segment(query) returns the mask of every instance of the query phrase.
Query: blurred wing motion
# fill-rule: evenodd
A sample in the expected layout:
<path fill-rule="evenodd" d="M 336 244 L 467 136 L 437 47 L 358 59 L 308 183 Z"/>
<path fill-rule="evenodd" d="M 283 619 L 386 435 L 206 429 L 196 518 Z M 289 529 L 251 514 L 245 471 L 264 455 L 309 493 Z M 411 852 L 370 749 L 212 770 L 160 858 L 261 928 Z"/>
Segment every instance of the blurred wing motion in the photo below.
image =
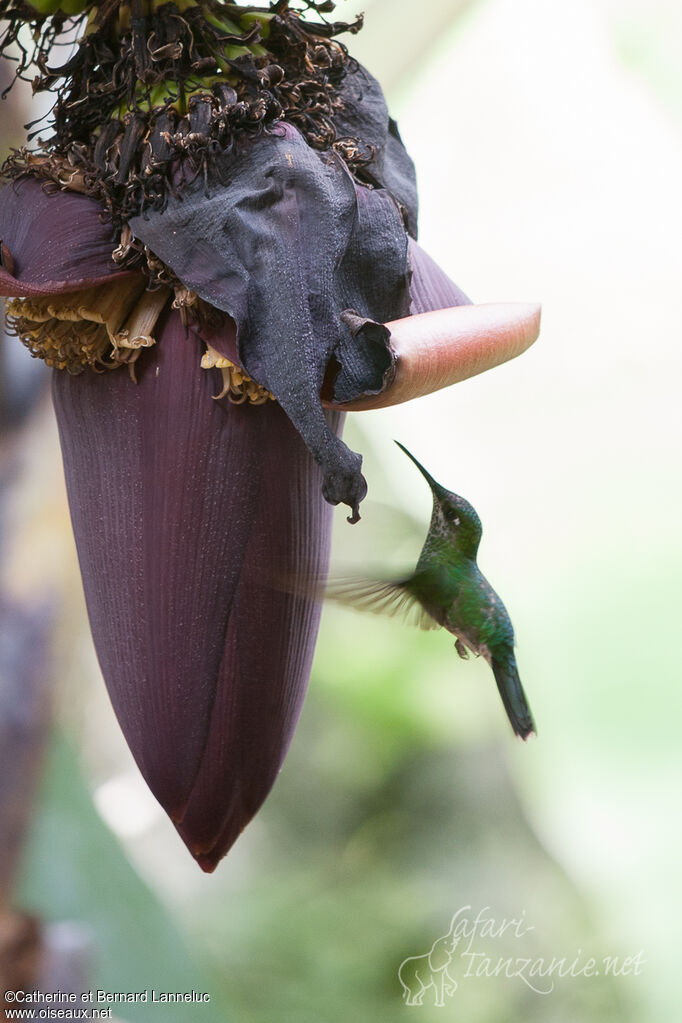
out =
<path fill-rule="evenodd" d="M 421 573 L 417 573 L 404 579 L 390 581 L 361 578 L 338 579 L 330 581 L 324 589 L 324 597 L 360 611 L 401 617 L 406 624 L 416 626 L 424 630 L 432 630 L 442 627 L 427 611 L 417 596 Z"/>

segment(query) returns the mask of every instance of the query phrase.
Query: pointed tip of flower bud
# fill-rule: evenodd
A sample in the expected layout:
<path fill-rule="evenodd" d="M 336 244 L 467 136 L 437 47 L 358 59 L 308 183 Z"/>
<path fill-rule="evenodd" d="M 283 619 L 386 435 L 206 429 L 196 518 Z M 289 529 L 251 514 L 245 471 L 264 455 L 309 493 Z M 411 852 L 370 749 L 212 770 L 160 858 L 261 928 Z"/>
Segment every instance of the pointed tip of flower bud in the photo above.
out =
<path fill-rule="evenodd" d="M 196 862 L 204 873 L 209 874 L 213 874 L 221 859 L 213 859 L 208 856 L 204 856 L 200 855 L 200 856 L 195 857 Z"/>
<path fill-rule="evenodd" d="M 187 832 L 181 825 L 176 827 L 178 833 L 195 861 L 204 873 L 210 874 L 214 872 L 221 861 L 227 854 L 253 818 L 256 813 L 247 815 L 238 815 L 228 821 L 216 842 L 208 848 L 193 839 L 191 833 Z"/>

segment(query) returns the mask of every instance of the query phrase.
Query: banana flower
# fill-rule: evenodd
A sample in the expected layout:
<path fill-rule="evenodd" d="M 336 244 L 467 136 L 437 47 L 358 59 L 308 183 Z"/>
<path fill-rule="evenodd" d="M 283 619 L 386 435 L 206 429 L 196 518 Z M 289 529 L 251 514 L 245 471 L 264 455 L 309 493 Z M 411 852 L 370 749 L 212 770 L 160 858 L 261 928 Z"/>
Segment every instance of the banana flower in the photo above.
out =
<path fill-rule="evenodd" d="M 39 88 L 60 84 L 53 140 L 36 151 L 14 154 L 0 198 L 0 294 L 7 296 L 7 321 L 31 352 L 54 366 L 53 387 L 70 507 L 93 638 L 112 704 L 141 773 L 202 869 L 212 871 L 265 800 L 280 770 L 298 720 L 310 672 L 321 609 L 308 582 L 325 577 L 329 558 L 331 505 L 345 502 L 355 522 L 366 489 L 360 458 L 341 441 L 344 410 L 379 407 L 437 389 L 520 353 L 538 334 L 537 307 L 475 307 L 416 244 L 417 203 L 413 168 L 376 82 L 333 38 L 344 26 L 308 22 L 281 0 L 265 9 L 215 3 L 150 5 L 109 3 L 82 7 L 88 25 L 75 56 L 64 69 L 49 69 L 45 54 L 67 14 L 35 12 Z M 0 0 L 11 38 L 28 5 Z M 113 70 L 109 46 L 115 37 L 121 54 Z M 323 17 L 334 5 L 306 4 Z"/>

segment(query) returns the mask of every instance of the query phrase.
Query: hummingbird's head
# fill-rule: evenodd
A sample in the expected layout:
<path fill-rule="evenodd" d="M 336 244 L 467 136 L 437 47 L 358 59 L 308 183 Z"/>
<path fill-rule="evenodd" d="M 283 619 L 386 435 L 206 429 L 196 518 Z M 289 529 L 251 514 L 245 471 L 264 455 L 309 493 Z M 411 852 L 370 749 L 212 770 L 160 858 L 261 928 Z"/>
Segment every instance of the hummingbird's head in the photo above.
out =
<path fill-rule="evenodd" d="M 482 534 L 482 524 L 477 512 L 466 499 L 455 493 L 447 490 L 435 480 L 403 445 L 396 441 L 398 445 L 414 463 L 428 482 L 433 496 L 433 510 L 429 533 L 430 540 L 442 539 L 455 543 L 460 552 L 475 559 Z"/>
<path fill-rule="evenodd" d="M 436 484 L 432 489 L 434 503 L 430 531 L 445 536 L 456 542 L 458 548 L 469 557 L 475 558 L 482 535 L 482 524 L 477 512 L 466 499 Z"/>

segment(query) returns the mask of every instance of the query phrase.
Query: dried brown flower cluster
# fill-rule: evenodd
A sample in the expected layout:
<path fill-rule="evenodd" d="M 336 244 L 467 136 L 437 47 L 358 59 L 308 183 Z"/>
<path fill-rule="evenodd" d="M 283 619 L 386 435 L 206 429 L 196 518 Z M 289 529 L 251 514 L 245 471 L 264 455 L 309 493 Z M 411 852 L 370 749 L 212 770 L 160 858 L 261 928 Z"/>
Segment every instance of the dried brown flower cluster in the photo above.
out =
<path fill-rule="evenodd" d="M 77 19 L 54 13 L 47 19 L 23 2 L 0 0 L 0 18 L 8 21 L 0 46 L 20 45 L 22 56 L 15 73 L 22 78 L 34 66 L 33 90 L 55 92 L 52 134 L 40 142 L 38 152 L 48 158 L 37 162 L 25 149 L 13 154 L 4 169 L 11 177 L 27 173 L 61 182 L 77 179 L 79 189 L 104 203 L 119 234 L 126 221 L 146 208 L 163 209 L 168 195 L 180 193 L 184 183 L 198 175 L 207 177 L 213 154 L 227 151 L 239 138 L 254 137 L 283 119 L 295 126 L 313 149 L 335 149 L 352 171 L 360 173 L 373 154 L 351 137 L 340 137 L 332 119 L 342 104 L 337 89 L 351 62 L 345 47 L 334 38 L 339 32 L 359 30 L 361 18 L 351 24 L 307 21 L 284 0 L 267 7 L 243 7 L 214 0 L 179 0 L 165 3 L 115 0 L 89 5 Z M 80 35 L 73 55 L 60 68 L 48 64 L 49 50 L 70 33 Z M 142 251 L 133 245 L 118 258 L 126 266 L 144 264 Z M 34 27 L 33 53 L 26 50 L 19 28 L 28 20 Z M 334 5 L 309 3 L 323 17 Z"/>

